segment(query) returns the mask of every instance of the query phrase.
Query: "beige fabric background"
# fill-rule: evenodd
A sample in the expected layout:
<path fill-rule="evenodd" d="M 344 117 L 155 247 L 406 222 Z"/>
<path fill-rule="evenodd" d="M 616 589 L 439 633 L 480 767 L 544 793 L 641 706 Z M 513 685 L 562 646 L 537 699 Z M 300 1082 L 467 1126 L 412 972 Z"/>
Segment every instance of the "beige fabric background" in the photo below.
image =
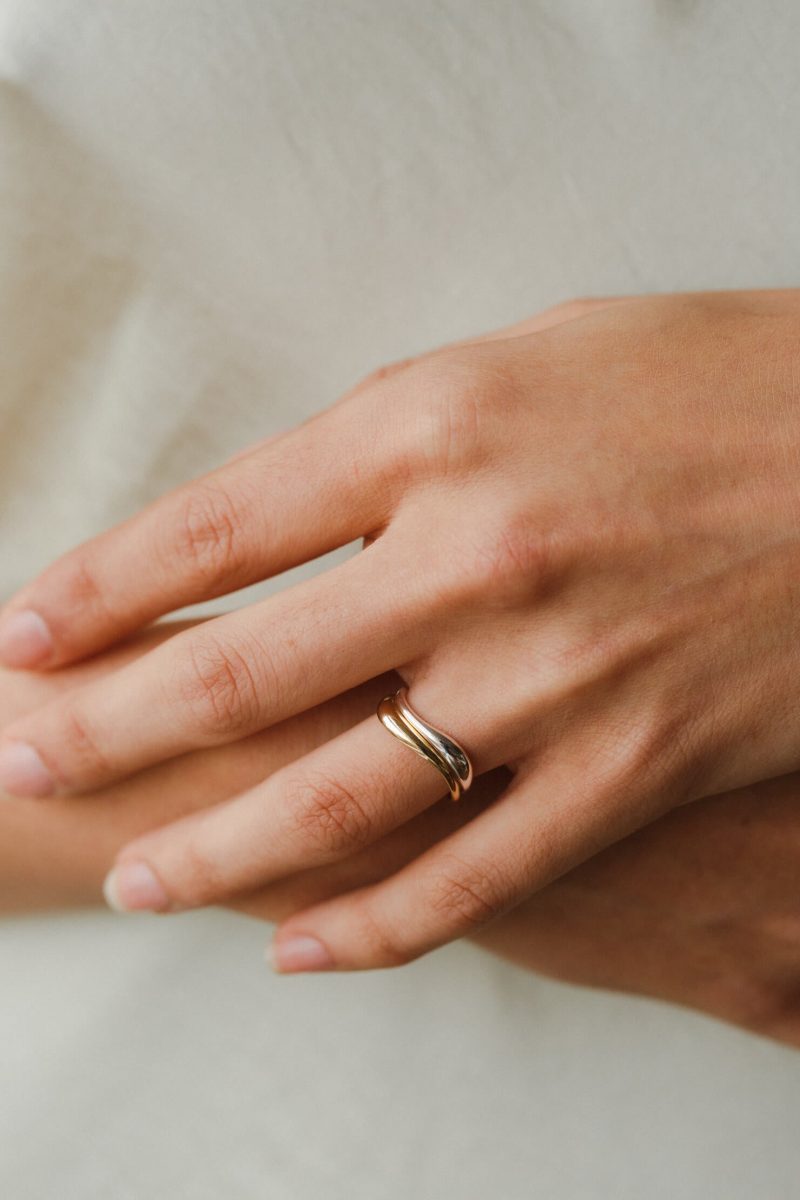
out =
<path fill-rule="evenodd" d="M 512 320 L 573 294 L 797 283 L 800 252 L 799 8 L 793 0 L 411 0 L 0 0 L 0 584 L 6 593 L 61 550 L 248 442 L 317 409 L 378 363 Z M 796 1195 L 800 1153 L 796 1134 L 800 1076 L 796 1055 L 665 1006 L 545 984 L 459 945 L 395 974 L 274 980 L 262 966 L 263 926 L 214 912 L 162 921 L 93 914 L 7 921 L 0 928 L 0 1191 L 13 1200 L 286 1198 L 576 1200 L 781 1200 Z"/>

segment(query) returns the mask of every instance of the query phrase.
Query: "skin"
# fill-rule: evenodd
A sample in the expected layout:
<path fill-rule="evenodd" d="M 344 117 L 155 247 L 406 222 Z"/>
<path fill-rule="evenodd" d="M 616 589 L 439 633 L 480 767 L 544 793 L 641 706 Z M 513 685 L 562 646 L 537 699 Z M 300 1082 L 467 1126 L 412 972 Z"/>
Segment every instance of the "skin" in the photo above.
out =
<path fill-rule="evenodd" d="M 81 660 L 180 605 L 231 591 L 363 535 L 369 542 L 362 554 L 266 600 L 179 634 L 141 658 L 10 723 L 4 731 L 0 777 L 18 795 L 77 795 L 176 756 L 249 737 L 391 670 L 398 670 L 418 711 L 464 743 L 479 774 L 505 768 L 510 778 L 502 797 L 387 878 L 308 907 L 284 922 L 275 943 L 282 969 L 357 969 L 401 964 L 506 914 L 580 862 L 687 802 L 799 769 L 800 674 L 794 665 L 800 630 L 800 415 L 796 371 L 800 292 L 786 291 L 649 297 L 591 304 L 380 371 L 326 412 L 162 499 L 144 513 L 66 556 L 11 600 L 0 628 L 0 653 L 17 666 L 52 668 Z M 350 858 L 422 813 L 442 795 L 440 779 L 369 716 L 232 798 L 131 842 L 118 855 L 112 893 L 124 907 L 178 908 L 215 902 L 285 877 Z"/>
<path fill-rule="evenodd" d="M 788 777 L 684 807 L 597 856 L 473 935 L 480 946 L 525 968 L 574 983 L 642 994 L 690 1007 L 793 1045 L 800 1045 L 800 919 L 796 883 L 800 851 L 800 833 L 796 819 L 800 777 Z M 0 911 L 14 912 L 98 903 L 103 877 L 118 850 L 130 838 L 185 813 L 214 805 L 363 719 L 392 680 L 384 677 L 242 742 L 190 754 L 179 763 L 166 763 L 86 797 L 31 801 L 8 799 L 0 805 Z M 471 820 L 501 795 L 504 779 L 483 777 L 460 806 L 443 801 L 373 846 L 347 859 L 291 876 L 229 903 L 252 916 L 277 922 L 308 906 L 382 879 Z M 122 649 L 46 678 L 0 671 L 0 720 L 11 720 L 53 697 L 132 661 L 179 627 L 164 625 L 134 639 Z"/>

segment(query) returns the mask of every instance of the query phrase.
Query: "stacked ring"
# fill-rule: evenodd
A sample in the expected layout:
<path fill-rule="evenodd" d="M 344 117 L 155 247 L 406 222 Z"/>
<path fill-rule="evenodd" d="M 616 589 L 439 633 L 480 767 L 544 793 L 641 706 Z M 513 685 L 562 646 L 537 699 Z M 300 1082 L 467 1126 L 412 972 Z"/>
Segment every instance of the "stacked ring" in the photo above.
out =
<path fill-rule="evenodd" d="M 384 727 L 416 753 L 436 767 L 446 781 L 452 800 L 457 801 L 470 786 L 473 779 L 473 768 L 467 753 L 455 740 L 428 723 L 411 707 L 408 701 L 406 688 L 402 686 L 394 696 L 385 697 L 378 706 L 377 715 Z"/>

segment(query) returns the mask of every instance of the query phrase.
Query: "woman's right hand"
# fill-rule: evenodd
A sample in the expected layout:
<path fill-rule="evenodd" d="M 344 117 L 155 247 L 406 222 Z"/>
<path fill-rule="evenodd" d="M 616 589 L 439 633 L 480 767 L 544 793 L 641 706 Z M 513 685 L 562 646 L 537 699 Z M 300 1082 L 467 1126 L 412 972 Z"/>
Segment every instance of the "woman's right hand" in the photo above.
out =
<path fill-rule="evenodd" d="M 647 995 L 693 1008 L 794 1045 L 800 1045 L 800 918 L 796 882 L 800 865 L 800 830 L 796 821 L 800 776 L 793 775 L 684 807 L 593 858 L 475 936 L 480 945 L 522 966 L 564 981 Z M 142 774 L 95 795 L 35 802 L 9 799 L 0 803 L 0 906 L 4 910 L 98 902 L 102 879 L 121 844 L 145 830 L 215 803 L 363 719 L 390 683 L 385 676 L 239 744 L 194 754 Z M 458 806 L 442 802 L 356 857 L 282 879 L 259 892 L 235 901 L 234 906 L 257 917 L 277 922 L 312 903 L 386 877 L 480 811 L 502 788 L 503 778 L 482 777 Z M 29 676 L 0 671 L 0 720 L 8 719 L 139 654 L 177 627 L 163 624 L 111 654 L 51 676 Z"/>

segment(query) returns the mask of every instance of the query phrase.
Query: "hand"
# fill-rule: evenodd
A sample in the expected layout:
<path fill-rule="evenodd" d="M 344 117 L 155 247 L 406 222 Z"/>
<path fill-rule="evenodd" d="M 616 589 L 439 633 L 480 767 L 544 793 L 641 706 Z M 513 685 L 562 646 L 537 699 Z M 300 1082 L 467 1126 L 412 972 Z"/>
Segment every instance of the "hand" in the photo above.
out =
<path fill-rule="evenodd" d="M 800 776 L 790 776 L 679 809 L 584 864 L 474 936 L 483 947 L 525 967 L 575 983 L 636 992 L 691 1007 L 794 1045 L 800 1044 L 798 957 L 800 931 L 795 902 L 800 843 L 796 814 Z M 233 791 L 253 783 L 368 715 L 390 681 L 380 678 L 254 737 L 164 764 L 87 797 L 50 799 L 36 805 L 10 799 L 0 806 L 0 912 L 98 902 L 104 873 L 125 840 L 173 818 L 218 803 Z M 503 782 L 497 775 L 481 777 L 461 805 L 440 804 L 357 855 L 277 881 L 251 896 L 231 900 L 230 905 L 269 921 L 283 920 L 304 907 L 384 879 L 472 819 L 498 795 Z M 175 625 L 161 625 L 129 642 L 121 649 L 49 676 L 27 676 L 0 671 L 0 720 L 10 720 L 58 694 L 118 668 L 174 632 Z"/>
<path fill-rule="evenodd" d="M 294 943 L 317 947 L 316 966 L 351 968 L 397 964 L 486 923 L 609 843 L 685 801 L 798 767 L 798 746 L 797 465 L 800 429 L 794 362 L 800 293 L 656 297 L 596 307 L 585 315 L 439 352 L 370 379 L 328 412 L 161 501 L 143 514 L 64 558 L 10 603 L 1 643 L 17 665 L 59 665 L 104 647 L 165 610 L 242 586 L 366 533 L 369 548 L 346 563 L 261 603 L 177 636 L 136 663 L 9 726 L 0 765 L 6 785 L 20 793 L 71 792 L 101 785 L 168 756 L 249 735 L 395 666 L 408 683 L 417 710 L 464 743 L 480 773 L 507 763 L 515 777 L 499 801 L 388 879 L 297 914 L 278 932 L 277 955 L 289 966 Z M 435 772 L 392 739 L 372 716 L 233 800 L 141 839 L 124 850 L 114 877 L 119 900 L 163 909 L 210 902 L 292 872 L 345 858 L 423 811 L 442 791 Z"/>

